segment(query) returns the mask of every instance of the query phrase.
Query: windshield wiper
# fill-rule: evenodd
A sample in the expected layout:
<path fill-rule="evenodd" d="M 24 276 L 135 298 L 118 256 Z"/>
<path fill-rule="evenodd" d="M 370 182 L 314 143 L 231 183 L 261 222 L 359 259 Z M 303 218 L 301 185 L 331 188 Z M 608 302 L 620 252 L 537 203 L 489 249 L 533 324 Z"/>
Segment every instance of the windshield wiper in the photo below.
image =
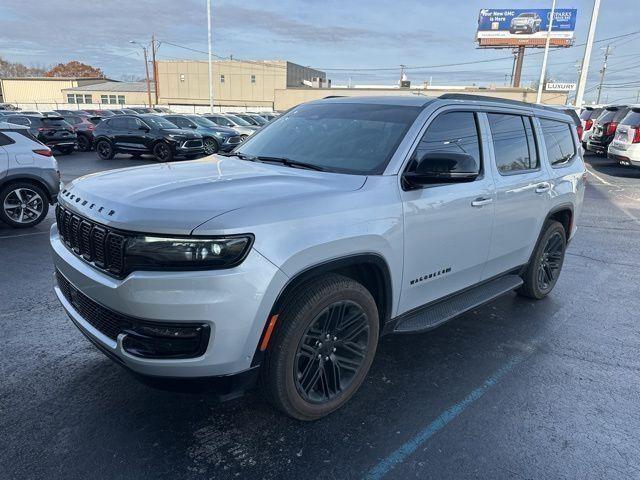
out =
<path fill-rule="evenodd" d="M 322 167 L 316 165 L 298 161 L 282 157 L 262 156 L 255 156 L 254 159 L 263 162 L 269 162 L 281 164 L 289 167 L 296 168 L 306 169 L 318 171 L 326 171 L 326 169 Z"/>
<path fill-rule="evenodd" d="M 257 161 L 259 159 L 258 158 L 254 156 L 250 156 L 245 154 L 232 152 L 217 152 L 217 155 L 228 157 L 235 157 L 239 158 L 243 160 L 253 161 Z"/>

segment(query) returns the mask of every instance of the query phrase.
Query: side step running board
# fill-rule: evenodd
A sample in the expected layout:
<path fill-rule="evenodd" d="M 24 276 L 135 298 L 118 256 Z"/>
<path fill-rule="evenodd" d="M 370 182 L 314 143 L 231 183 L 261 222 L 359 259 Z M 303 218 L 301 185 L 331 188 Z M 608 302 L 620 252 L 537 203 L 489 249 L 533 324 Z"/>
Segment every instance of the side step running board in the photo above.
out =
<path fill-rule="evenodd" d="M 410 312 L 399 317 L 394 332 L 401 333 L 410 333 L 423 331 L 431 329 L 463 313 L 494 299 L 515 289 L 524 283 L 518 275 L 506 275 L 487 282 L 457 294 L 445 299 Z"/>

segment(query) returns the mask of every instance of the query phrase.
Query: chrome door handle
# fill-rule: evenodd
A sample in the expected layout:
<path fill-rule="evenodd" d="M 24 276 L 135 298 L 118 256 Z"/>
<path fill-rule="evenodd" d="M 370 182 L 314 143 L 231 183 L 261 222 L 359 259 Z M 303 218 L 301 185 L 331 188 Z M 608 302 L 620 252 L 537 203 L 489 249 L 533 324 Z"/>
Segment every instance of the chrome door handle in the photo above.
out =
<path fill-rule="evenodd" d="M 480 197 L 475 199 L 475 200 L 471 202 L 471 206 L 476 207 L 481 207 L 485 205 L 489 204 L 493 202 L 493 198 L 489 197 Z"/>
<path fill-rule="evenodd" d="M 544 193 L 550 190 L 551 189 L 551 185 L 549 183 L 545 182 L 544 182 L 537 185 L 535 191 L 537 193 Z"/>

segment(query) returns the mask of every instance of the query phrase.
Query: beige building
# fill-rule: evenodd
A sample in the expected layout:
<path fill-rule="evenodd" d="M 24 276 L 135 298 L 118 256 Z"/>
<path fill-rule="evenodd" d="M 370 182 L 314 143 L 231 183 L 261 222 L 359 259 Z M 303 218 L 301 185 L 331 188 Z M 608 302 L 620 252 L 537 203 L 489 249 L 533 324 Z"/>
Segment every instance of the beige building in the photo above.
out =
<path fill-rule="evenodd" d="M 62 92 L 67 103 L 74 104 L 87 104 L 89 103 L 107 105 L 126 105 L 133 106 L 149 104 L 146 82 L 120 82 L 111 81 L 107 82 L 86 85 L 63 89 Z M 155 94 L 153 84 L 150 84 L 151 96 L 151 102 L 155 104 Z"/>
<path fill-rule="evenodd" d="M 536 99 L 537 93 L 534 89 L 503 87 L 488 88 L 468 87 L 451 87 L 447 88 L 433 87 L 404 89 L 391 87 L 385 88 L 289 88 L 276 90 L 275 94 L 274 109 L 280 111 L 286 110 L 301 103 L 319 99 L 329 96 L 377 96 L 412 95 L 438 96 L 448 93 L 462 93 L 510 99 L 534 103 Z M 542 96 L 542 104 L 564 105 L 569 94 L 556 92 L 544 92 Z"/>
<path fill-rule="evenodd" d="M 276 90 L 303 86 L 305 81 L 310 82 L 314 79 L 327 79 L 324 72 L 281 60 L 267 61 L 213 61 L 213 80 L 214 106 L 249 106 L 273 108 Z M 208 61 L 177 60 L 175 61 L 161 61 L 157 62 L 158 78 L 158 103 L 164 105 L 209 105 Z"/>
<path fill-rule="evenodd" d="M 105 82 L 107 80 L 103 78 L 77 78 L 35 77 L 33 78 L 4 78 L 0 79 L 0 89 L 3 95 L 3 101 L 7 103 L 18 104 L 47 104 L 66 103 L 66 96 L 63 92 L 64 89 Z"/>

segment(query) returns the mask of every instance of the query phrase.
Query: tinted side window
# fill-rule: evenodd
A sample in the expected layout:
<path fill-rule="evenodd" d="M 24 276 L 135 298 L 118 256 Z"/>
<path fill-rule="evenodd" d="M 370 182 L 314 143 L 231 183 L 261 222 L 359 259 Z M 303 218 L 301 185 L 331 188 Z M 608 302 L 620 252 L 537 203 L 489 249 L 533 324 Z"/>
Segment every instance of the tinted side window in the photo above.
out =
<path fill-rule="evenodd" d="M 628 108 L 621 108 L 616 114 L 613 119 L 612 121 L 616 122 L 620 122 L 628 113 L 630 109 Z"/>
<path fill-rule="evenodd" d="M 26 117 L 14 116 L 13 117 L 9 117 L 6 121 L 10 123 L 22 125 L 30 125 L 29 121 Z"/>
<path fill-rule="evenodd" d="M 8 145 L 14 143 L 14 141 L 9 137 L 1 132 L 0 133 L 0 146 L 3 146 Z"/>
<path fill-rule="evenodd" d="M 449 112 L 438 115 L 431 123 L 424 134 L 412 156 L 411 164 L 422 158 L 427 154 L 436 152 L 451 153 L 461 153 L 473 156 L 481 170 L 480 145 L 476 118 L 474 112 Z"/>
<path fill-rule="evenodd" d="M 640 109 L 636 108 L 635 108 L 628 112 L 628 113 L 622 121 L 621 124 L 624 125 L 635 126 L 640 125 Z"/>
<path fill-rule="evenodd" d="M 541 118 L 540 120 L 546 148 L 548 160 L 552 166 L 559 166 L 568 162 L 575 154 L 575 147 L 572 134 L 572 126 L 563 122 Z"/>
<path fill-rule="evenodd" d="M 127 128 L 127 118 L 114 118 L 109 120 L 107 125 L 111 128 L 113 129 L 117 129 L 121 130 Z"/>
<path fill-rule="evenodd" d="M 124 128 L 128 130 L 138 130 L 141 125 L 142 127 L 142 123 L 137 119 L 132 117 L 127 118 L 123 119 L 125 124 Z"/>
<path fill-rule="evenodd" d="M 487 115 L 492 136 L 496 166 L 501 174 L 517 173 L 538 168 L 537 155 L 529 118 L 518 115 L 490 113 Z"/>

